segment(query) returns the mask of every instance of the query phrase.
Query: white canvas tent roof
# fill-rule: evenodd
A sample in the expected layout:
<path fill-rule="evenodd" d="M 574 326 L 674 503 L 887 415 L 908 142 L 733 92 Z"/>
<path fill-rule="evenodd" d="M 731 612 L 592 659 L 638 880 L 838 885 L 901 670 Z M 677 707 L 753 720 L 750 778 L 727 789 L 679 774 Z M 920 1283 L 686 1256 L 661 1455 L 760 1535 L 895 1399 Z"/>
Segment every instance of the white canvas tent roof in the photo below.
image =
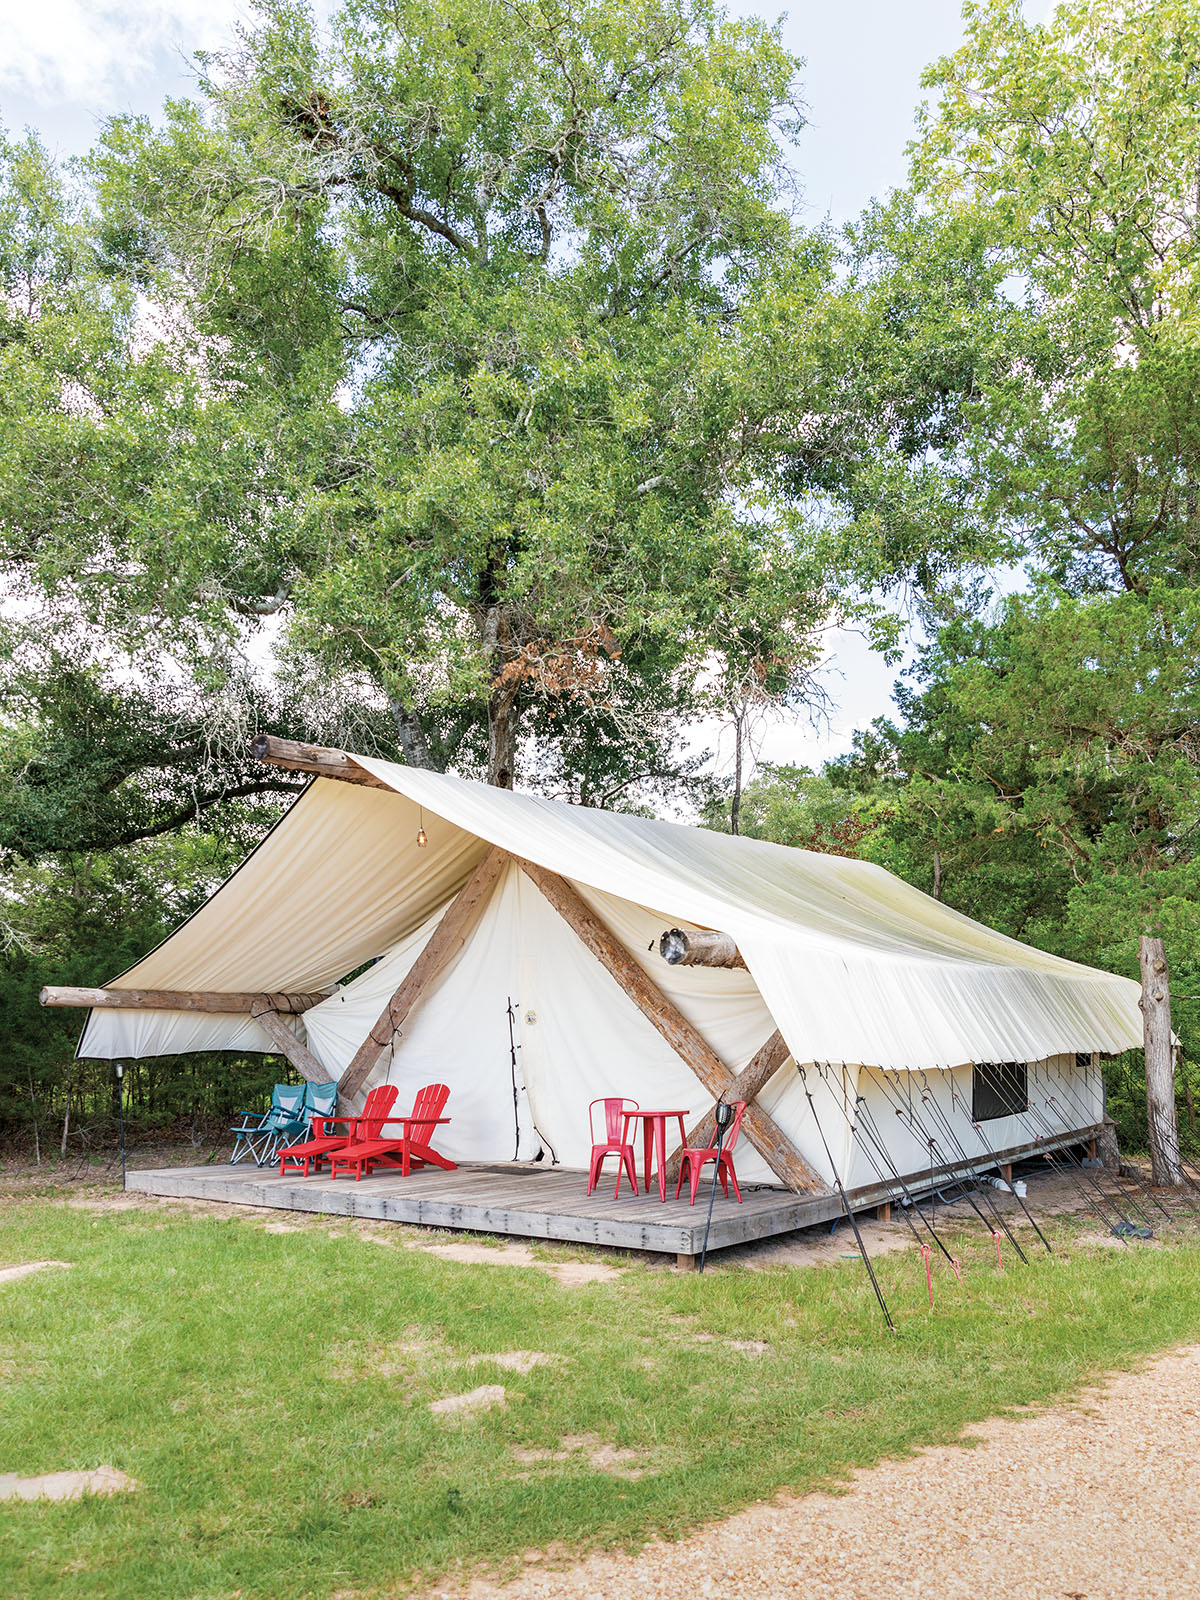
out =
<path fill-rule="evenodd" d="M 694 828 L 579 807 L 360 756 L 353 759 L 388 787 L 383 789 L 317 779 L 242 866 L 189 921 L 112 985 L 118 988 L 307 992 L 329 989 L 368 960 L 384 959 L 304 1017 L 309 1046 L 335 1077 L 379 1013 L 381 985 L 402 973 L 490 844 L 563 875 L 588 898 L 653 978 L 686 1011 L 717 985 L 723 995 L 744 987 L 763 1017 L 775 1020 L 796 1060 L 856 1062 L 892 1069 L 933 1068 L 980 1060 L 1038 1060 L 1067 1051 L 1120 1051 L 1141 1043 L 1137 984 L 1030 948 L 947 908 L 877 866 Z M 217 1048 L 268 1050 L 272 1043 L 250 1016 L 100 1009 L 91 1013 L 78 1053 L 108 1059 Z M 722 929 L 737 940 L 748 974 L 670 968 L 646 948 L 645 935 L 678 923 Z M 518 922 L 508 927 L 503 958 L 554 966 L 575 937 L 562 923 L 538 912 L 538 932 Z M 582 992 L 555 997 L 561 1010 L 583 1009 Z M 579 970 L 603 985 L 608 977 L 589 958 Z M 421 819 L 429 837 L 427 849 L 414 844 Z M 497 937 L 485 922 L 469 943 Z M 579 983 L 564 967 L 557 980 Z"/>

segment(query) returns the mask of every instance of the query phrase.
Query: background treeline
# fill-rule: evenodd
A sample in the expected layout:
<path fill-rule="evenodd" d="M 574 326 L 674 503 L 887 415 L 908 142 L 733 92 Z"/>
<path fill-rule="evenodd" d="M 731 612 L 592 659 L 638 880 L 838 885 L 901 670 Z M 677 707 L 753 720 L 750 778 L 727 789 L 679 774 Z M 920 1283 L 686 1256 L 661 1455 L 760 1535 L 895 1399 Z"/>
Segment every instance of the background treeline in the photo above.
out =
<path fill-rule="evenodd" d="M 247 734 L 265 728 L 613 807 L 689 803 L 720 825 L 876 859 L 949 904 L 1034 944 L 1133 976 L 1140 933 L 1163 933 L 1181 997 L 1198 992 L 1200 673 L 1200 7 L 1195 0 L 1067 0 L 1044 26 L 1027 25 L 1015 0 L 966 4 L 963 48 L 929 68 L 907 184 L 842 232 L 809 224 L 796 193 L 803 162 L 800 68 L 767 22 L 729 19 L 704 0 L 544 0 L 495 6 L 354 0 L 321 29 L 302 6 L 269 0 L 224 51 L 199 63 L 195 100 L 168 103 L 160 123 L 114 116 L 87 161 L 59 167 L 32 135 L 0 146 L 0 656 L 0 854 L 4 867 L 0 1124 L 24 1147 L 60 1126 L 70 1092 L 83 1138 L 111 1107 L 106 1070 L 72 1061 L 75 1019 L 34 1009 L 39 983 L 110 978 L 196 906 L 278 814 L 295 785 L 245 760 Z M 823 772 L 749 772 L 755 719 L 819 707 L 824 630 L 856 624 L 884 651 L 901 639 L 905 611 L 925 641 L 886 718 Z M 224 1116 L 274 1065 L 195 1059 L 139 1067 L 134 1100 L 146 1123 Z M 696 723 L 719 717 L 736 733 L 732 794 L 693 747 Z M 1122 1066 L 1113 1093 L 1138 1099 Z"/>

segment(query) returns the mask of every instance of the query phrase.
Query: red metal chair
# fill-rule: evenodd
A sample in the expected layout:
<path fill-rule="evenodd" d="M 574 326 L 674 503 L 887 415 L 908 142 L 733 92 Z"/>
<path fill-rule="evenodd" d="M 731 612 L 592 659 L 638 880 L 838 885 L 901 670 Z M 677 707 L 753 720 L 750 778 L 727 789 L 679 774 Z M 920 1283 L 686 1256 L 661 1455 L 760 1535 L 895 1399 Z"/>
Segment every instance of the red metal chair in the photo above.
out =
<path fill-rule="evenodd" d="M 618 1198 L 622 1172 L 627 1172 L 635 1195 L 639 1193 L 636 1175 L 635 1157 L 632 1143 L 625 1139 L 626 1126 L 625 1111 L 639 1109 L 638 1101 L 625 1097 L 611 1097 L 594 1100 L 589 1106 L 589 1126 L 592 1144 L 587 1193 L 592 1193 L 598 1181 L 604 1159 L 610 1154 L 618 1155 L 618 1170 L 614 1198 Z M 604 1105 L 606 1141 L 597 1142 L 594 1118 L 595 1107 Z"/>
<path fill-rule="evenodd" d="M 374 1087 L 367 1095 L 361 1115 L 357 1117 L 313 1117 L 312 1122 L 313 1138 L 280 1149 L 280 1174 L 285 1175 L 289 1168 L 302 1169 L 305 1177 L 309 1175 L 310 1162 L 317 1171 L 322 1161 L 355 1142 L 378 1137 L 384 1120 L 392 1108 L 399 1092 L 395 1086 L 385 1084 Z M 330 1126 L 344 1124 L 345 1133 L 329 1133 Z"/>
<path fill-rule="evenodd" d="M 724 1194 L 728 1198 L 730 1180 L 733 1184 L 734 1191 L 739 1204 L 742 1199 L 732 1159 L 732 1153 L 738 1138 L 747 1102 L 740 1101 L 733 1103 L 734 1116 L 721 1147 L 717 1172 Z M 676 1193 L 678 1200 L 686 1172 L 689 1180 L 690 1204 L 695 1203 L 703 1167 L 710 1160 L 717 1161 L 716 1132 L 714 1128 L 713 1143 L 706 1147 L 685 1147 L 680 1154 L 680 1164 Z"/>
<path fill-rule="evenodd" d="M 378 1166 L 399 1168 L 403 1176 L 408 1176 L 412 1168 L 432 1164 L 446 1170 L 456 1170 L 456 1164 L 434 1151 L 428 1142 L 436 1126 L 451 1121 L 440 1114 L 450 1094 L 449 1086 L 431 1083 L 418 1091 L 412 1113 L 407 1116 L 381 1118 L 380 1123 L 402 1123 L 402 1132 L 391 1136 L 381 1133 L 372 1139 L 358 1140 L 330 1155 L 330 1178 L 337 1178 L 340 1169 L 355 1169 L 356 1182 L 364 1172 Z"/>

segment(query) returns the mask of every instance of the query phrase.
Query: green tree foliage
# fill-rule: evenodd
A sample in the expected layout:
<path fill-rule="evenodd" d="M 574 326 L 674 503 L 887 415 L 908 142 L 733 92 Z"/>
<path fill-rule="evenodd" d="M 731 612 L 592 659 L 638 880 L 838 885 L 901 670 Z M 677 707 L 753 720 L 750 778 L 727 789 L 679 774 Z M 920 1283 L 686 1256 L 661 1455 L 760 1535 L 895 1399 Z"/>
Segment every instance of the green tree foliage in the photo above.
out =
<path fill-rule="evenodd" d="M 768 485 L 737 332 L 767 262 L 802 251 L 780 199 L 783 135 L 794 123 L 794 61 L 764 24 L 729 21 L 704 0 L 393 7 L 353 0 L 323 33 L 303 7 L 269 2 L 232 48 L 205 61 L 201 106 L 171 104 L 162 132 L 134 119 L 113 122 L 98 158 L 105 259 L 182 317 L 203 402 L 194 425 L 208 434 L 210 409 L 260 457 L 217 473 L 173 540 L 164 605 L 184 617 L 214 588 L 243 606 L 282 614 L 284 656 L 331 681 L 361 683 L 391 706 L 405 758 L 511 782 L 527 739 L 526 768 L 594 798 L 642 774 L 669 775 L 677 721 L 706 703 L 697 682 L 765 660 L 790 673 L 810 660 L 810 629 L 832 602 L 827 574 L 795 537 Z"/>

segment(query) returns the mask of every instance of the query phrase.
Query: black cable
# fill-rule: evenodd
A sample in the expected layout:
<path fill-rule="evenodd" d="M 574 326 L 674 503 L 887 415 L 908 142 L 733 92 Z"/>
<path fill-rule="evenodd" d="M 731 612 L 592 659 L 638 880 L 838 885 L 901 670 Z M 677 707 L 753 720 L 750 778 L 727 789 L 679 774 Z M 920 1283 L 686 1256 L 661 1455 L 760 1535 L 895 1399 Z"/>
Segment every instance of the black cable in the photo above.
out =
<path fill-rule="evenodd" d="M 1081 1158 L 1074 1155 L 1071 1146 L 1067 1144 L 1061 1152 L 1074 1162 L 1084 1177 L 1118 1216 L 1120 1226 L 1124 1231 L 1137 1235 L 1137 1226 L 1117 1203 L 1116 1198 L 1099 1182 L 1094 1169 L 1086 1167 Z M 1069 1136 L 1076 1131 L 1069 1127 L 1069 1120 L 1064 1115 L 1062 1129 L 1057 1129 L 1032 1097 L 1027 1100 L 1028 1113 L 1044 1125 L 1050 1137 L 1057 1140 Z M 1144 1227 L 1150 1227 L 1150 1218 L 1132 1196 L 1121 1191 L 1120 1198 L 1142 1217 Z M 1040 1085 L 1035 1062 L 1032 1066 L 1032 1073 L 1035 1090 Z M 1062 1115 L 1057 1109 L 1054 1115 Z M 1048 1105 L 1053 1095 L 1046 1100 Z"/>
<path fill-rule="evenodd" d="M 517 1069 L 516 1046 L 514 1029 L 515 1015 L 511 995 L 507 999 L 507 1015 L 510 1038 L 510 1068 L 512 1087 L 514 1122 L 514 1162 L 519 1160 L 520 1136 L 519 1111 L 519 1102 L 517 1082 Z"/>
<path fill-rule="evenodd" d="M 1074 1106 L 1076 1114 L 1086 1119 L 1090 1118 L 1091 1112 L 1075 1094 L 1070 1086 L 1068 1073 L 1060 1073 L 1058 1086 Z M 1152 1192 L 1149 1186 L 1139 1179 L 1134 1184 L 1145 1196 L 1168 1220 L 1172 1220 L 1171 1214 Z M 1120 1182 L 1120 1173 L 1113 1179 L 1119 1192 L 1132 1200 Z M 1047 1098 L 1047 1104 L 1056 1105 L 1056 1097 L 1050 1094 Z M 1064 1124 L 1068 1119 L 1064 1116 Z"/>
<path fill-rule="evenodd" d="M 925 1248 L 921 1237 L 912 1221 L 909 1208 L 914 1206 L 913 1198 L 898 1171 L 884 1154 L 886 1165 L 892 1168 L 895 1182 L 909 1202 L 907 1206 L 900 1202 L 892 1186 L 892 1181 L 886 1178 L 882 1169 L 864 1142 L 856 1121 L 846 1110 L 844 1092 L 839 1108 L 859 1149 L 863 1152 L 881 1184 L 887 1190 L 889 1201 L 897 1204 L 905 1221 L 919 1246 Z M 918 1216 L 948 1260 L 953 1259 L 930 1223 L 916 1206 Z M 864 1096 L 856 1096 L 856 1118 L 860 1107 L 865 1108 Z M 823 1079 L 825 1075 L 819 1064 L 818 1069 Z"/>
<path fill-rule="evenodd" d="M 981 1175 L 977 1169 L 978 1163 L 973 1162 L 959 1138 L 953 1125 L 938 1102 L 935 1093 L 929 1086 L 926 1074 L 922 1068 L 920 1074 L 922 1085 L 922 1103 L 928 1107 L 932 1116 L 949 1139 L 975 1181 L 976 1190 L 985 1201 L 995 1220 L 1003 1230 L 1022 1262 L 1028 1265 L 1028 1259 L 989 1188 L 983 1186 Z M 949 1078 L 953 1090 L 953 1078 L 951 1069 L 944 1069 L 944 1075 Z"/>
<path fill-rule="evenodd" d="M 870 1116 L 869 1108 L 863 1096 L 856 1096 L 855 1117 L 851 1118 L 845 1104 L 844 1091 L 839 1107 L 854 1139 L 863 1152 L 879 1180 L 888 1192 L 890 1200 L 898 1204 L 902 1215 L 919 1246 L 924 1249 L 924 1244 L 912 1220 L 910 1211 L 914 1211 L 949 1263 L 954 1259 L 928 1219 L 921 1210 L 910 1190 L 879 1139 L 877 1130 L 865 1130 L 875 1146 L 886 1167 L 890 1168 L 907 1205 L 897 1199 L 892 1186 L 893 1180 L 887 1179 L 880 1165 L 864 1142 L 857 1124 L 858 1119 Z M 826 1084 L 825 1074 L 820 1064 L 814 1063 Z"/>
<path fill-rule="evenodd" d="M 874 1292 L 888 1327 L 895 1334 L 896 1328 L 881 1291 L 858 1226 L 818 1117 L 812 1095 L 808 1087 L 805 1067 L 797 1062 L 797 1069 L 801 1076 L 805 1094 L 844 1208 L 845 1213 L 853 1231 Z"/>
<path fill-rule="evenodd" d="M 733 1110 L 723 1098 L 718 1098 L 714 1110 L 714 1117 L 717 1133 L 716 1156 L 704 1237 L 698 1270 L 703 1273 L 706 1258 L 716 1189 L 720 1173 L 721 1156 L 725 1132 L 732 1120 Z"/>
<path fill-rule="evenodd" d="M 911 1128 L 918 1136 L 926 1141 L 931 1157 L 931 1171 L 933 1166 L 932 1155 L 935 1148 L 942 1155 L 938 1142 L 928 1131 L 912 1104 L 912 1082 L 913 1072 L 909 1072 L 906 1076 L 908 1088 L 908 1105 L 906 1109 L 903 1097 L 898 1094 L 894 1095 L 898 1102 L 896 1113 L 898 1117 L 907 1117 Z M 995 1229 L 976 1203 L 973 1196 L 968 1193 L 966 1197 L 990 1236 L 994 1235 Z M 1028 1261 L 1015 1237 L 1003 1222 L 997 1209 L 992 1205 L 993 1212 L 1007 1234 L 1021 1260 Z M 965 1161 L 944 1163 L 949 1169 L 948 1177 L 953 1177 L 955 1168 L 970 1165 Z M 887 1075 L 883 1074 L 884 1088 L 888 1090 Z"/>
<path fill-rule="evenodd" d="M 1048 1253 L 1053 1254 L 1051 1246 L 1024 1200 L 1017 1190 L 1014 1181 L 1011 1191 L 1038 1237 L 1046 1248 Z M 995 1165 L 994 1155 L 980 1125 L 969 1115 L 966 1120 L 980 1141 L 982 1155 L 988 1158 L 987 1165 Z M 952 1071 L 949 1075 L 950 1081 L 952 1107 L 957 1110 L 958 1100 L 958 1093 Z"/>
<path fill-rule="evenodd" d="M 1062 1154 L 1087 1177 L 1086 1171 L 1068 1148 L 1040 1151 L 1043 1157 L 1054 1169 L 1066 1174 L 1086 1206 L 1094 1212 L 1107 1232 L 1128 1244 L 1125 1230 L 1133 1226 L 1102 1188 L 1098 1184 L 1094 1186 L 1104 1202 L 1113 1212 L 1118 1220 L 1115 1226 L 1089 1193 L 1080 1178 L 1076 1177 L 1072 1168 L 1054 1159 L 1056 1154 Z M 1031 1100 L 1027 1099 L 1025 1111 L 1011 1113 L 1017 1121 L 1032 1124 L 1025 1130 L 1034 1134 L 1034 1146 L 1045 1145 L 1061 1137 L 1036 1108 Z"/>

